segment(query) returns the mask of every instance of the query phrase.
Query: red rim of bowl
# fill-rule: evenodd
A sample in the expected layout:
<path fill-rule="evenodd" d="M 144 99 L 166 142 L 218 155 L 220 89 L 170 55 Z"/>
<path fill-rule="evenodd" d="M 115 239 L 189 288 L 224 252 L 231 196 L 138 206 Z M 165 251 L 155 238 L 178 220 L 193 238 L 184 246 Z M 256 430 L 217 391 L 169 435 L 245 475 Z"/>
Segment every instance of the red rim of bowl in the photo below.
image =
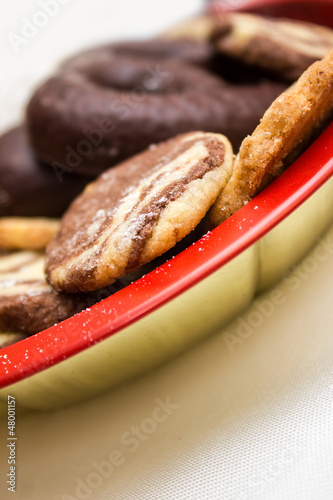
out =
<path fill-rule="evenodd" d="M 210 0 L 208 11 L 214 14 L 221 14 L 234 11 L 258 13 L 269 16 L 284 17 L 306 21 L 327 26 L 333 27 L 333 16 L 332 14 L 333 0 L 245 0 Z"/>
<path fill-rule="evenodd" d="M 321 6 L 329 5 L 332 6 L 333 0 L 208 0 L 210 8 L 214 10 L 217 9 L 217 11 L 232 10 L 261 10 L 267 7 L 272 7 L 277 9 L 285 7 L 289 9 L 293 5 L 310 5 L 314 8 L 320 11 Z"/>
<path fill-rule="evenodd" d="M 333 175 L 333 122 L 304 153 L 277 179 L 263 191 L 230 218 L 189 247 L 164 264 L 137 281 L 95 305 L 61 323 L 1 350 L 0 357 L 0 387 L 4 387 L 41 371 L 63 360 L 116 333 L 165 304 L 199 282 L 235 257 L 263 236 L 307 199 Z"/>

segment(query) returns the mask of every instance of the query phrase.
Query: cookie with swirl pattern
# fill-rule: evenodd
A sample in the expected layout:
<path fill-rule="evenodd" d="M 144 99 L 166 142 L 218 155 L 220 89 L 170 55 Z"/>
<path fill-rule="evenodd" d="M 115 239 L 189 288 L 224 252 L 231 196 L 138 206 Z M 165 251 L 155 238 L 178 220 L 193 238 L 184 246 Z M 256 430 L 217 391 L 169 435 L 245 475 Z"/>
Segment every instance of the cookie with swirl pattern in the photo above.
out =
<path fill-rule="evenodd" d="M 244 13 L 229 13 L 219 18 L 211 37 L 216 49 L 222 53 L 233 57 L 251 65 L 263 68 L 283 79 L 290 81 L 296 80 L 312 63 L 325 57 L 333 45 L 333 31 L 329 28 L 306 22 L 297 21 L 289 19 L 268 18 L 257 15 Z"/>
<path fill-rule="evenodd" d="M 152 147 L 142 153 L 105 172 L 98 180 L 90 184 L 72 205 L 63 218 L 59 232 L 48 247 L 46 257 L 46 271 L 49 281 L 56 289 L 67 292 L 81 292 L 95 290 L 106 286 L 164 253 L 193 230 L 205 215 L 225 185 L 231 174 L 233 161 L 233 152 L 230 143 L 223 135 L 203 132 L 194 132 L 181 135 Z"/>
<path fill-rule="evenodd" d="M 32 251 L 22 251 L 0 255 L 0 332 L 6 332 L 8 336 L 10 332 L 30 334 L 36 333 L 53 325 L 71 316 L 83 308 L 82 297 L 58 293 L 46 282 L 44 272 L 44 254 Z"/>

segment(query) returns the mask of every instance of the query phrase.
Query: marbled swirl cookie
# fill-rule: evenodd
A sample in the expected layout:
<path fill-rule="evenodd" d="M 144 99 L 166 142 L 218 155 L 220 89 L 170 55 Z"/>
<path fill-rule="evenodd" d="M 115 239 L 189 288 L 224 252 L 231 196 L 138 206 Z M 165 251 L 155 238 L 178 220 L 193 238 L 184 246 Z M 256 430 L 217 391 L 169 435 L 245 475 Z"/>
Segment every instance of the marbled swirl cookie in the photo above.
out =
<path fill-rule="evenodd" d="M 194 229 L 212 205 L 231 175 L 233 160 L 232 148 L 228 140 L 220 134 L 193 132 L 184 134 L 149 148 L 142 153 L 105 172 L 78 197 L 63 218 L 60 231 L 48 247 L 46 258 L 46 270 L 48 279 L 56 289 L 68 292 L 90 291 L 104 287 L 167 251 Z"/>
<path fill-rule="evenodd" d="M 32 334 L 47 328 L 72 315 L 78 311 L 78 306 L 82 300 L 75 296 L 67 296 L 56 291 L 46 282 L 44 272 L 44 256 L 40 253 L 29 251 L 23 251 L 0 256 L 0 332 L 23 332 L 27 334 Z"/>
<path fill-rule="evenodd" d="M 286 80 L 294 81 L 315 61 L 323 58 L 333 46 L 333 31 L 328 28 L 309 23 L 285 19 L 267 18 L 252 14 L 230 13 L 220 18 L 212 36 L 212 40 L 216 48 L 223 53 L 241 60 L 248 64 L 258 66 L 269 71 Z"/>
<path fill-rule="evenodd" d="M 275 178 L 298 156 L 324 124 L 333 116 L 333 49 L 323 60 L 313 64 L 290 89 L 283 93 L 270 107 L 264 115 L 260 123 L 251 136 L 247 137 L 243 142 L 235 160 L 233 174 L 210 212 L 210 218 L 213 226 L 218 225 L 234 213 L 250 200 Z"/>

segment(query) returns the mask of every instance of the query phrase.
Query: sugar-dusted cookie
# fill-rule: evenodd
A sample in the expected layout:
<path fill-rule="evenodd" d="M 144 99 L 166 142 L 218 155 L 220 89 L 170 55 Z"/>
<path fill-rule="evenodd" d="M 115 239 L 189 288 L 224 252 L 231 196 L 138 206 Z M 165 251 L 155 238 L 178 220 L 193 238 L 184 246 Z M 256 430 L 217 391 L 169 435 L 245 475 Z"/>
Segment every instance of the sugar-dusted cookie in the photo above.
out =
<path fill-rule="evenodd" d="M 2 217 L 0 220 L 0 249 L 9 250 L 43 250 L 51 240 L 59 228 L 59 221 L 55 219 L 44 218 L 40 217 Z"/>
<path fill-rule="evenodd" d="M 24 251 L 0 256 L 0 332 L 23 332 L 27 334 L 32 334 L 47 328 L 72 315 L 80 309 L 84 304 L 81 297 L 70 295 L 61 294 L 56 291 L 46 282 L 44 274 L 44 256 L 38 252 Z"/>
<path fill-rule="evenodd" d="M 277 18 L 267 18 L 252 14 L 238 13 L 229 13 L 220 18 L 212 35 L 212 39 L 217 49 L 223 53 L 241 60 L 248 64 L 258 66 L 274 73 L 279 77 L 287 80 L 294 81 L 315 61 L 323 58 L 333 46 L 333 31 L 328 28 L 309 23 Z"/>
<path fill-rule="evenodd" d="M 167 251 L 195 228 L 211 206 L 231 175 L 233 160 L 232 148 L 228 140 L 220 134 L 194 132 L 184 134 L 149 148 L 142 153 L 105 172 L 94 183 L 90 184 L 71 206 L 62 220 L 60 231 L 48 247 L 46 259 L 46 270 L 48 278 L 55 288 L 67 292 L 90 291 L 106 286 L 116 280 Z"/>
<path fill-rule="evenodd" d="M 333 115 L 333 49 L 323 60 L 315 63 L 309 68 L 292 87 L 276 99 L 264 115 L 260 124 L 251 135 L 244 140 L 236 157 L 232 176 L 211 210 L 210 215 L 213 226 L 217 225 L 229 217 L 251 199 L 286 168 L 307 145 L 309 141 L 320 128 Z"/>

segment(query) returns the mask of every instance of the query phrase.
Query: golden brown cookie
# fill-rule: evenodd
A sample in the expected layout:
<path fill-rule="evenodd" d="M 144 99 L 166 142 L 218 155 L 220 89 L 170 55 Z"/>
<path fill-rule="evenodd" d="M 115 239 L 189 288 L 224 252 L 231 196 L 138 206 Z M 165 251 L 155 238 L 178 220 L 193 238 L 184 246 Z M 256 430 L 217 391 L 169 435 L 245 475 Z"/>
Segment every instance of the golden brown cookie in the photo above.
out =
<path fill-rule="evenodd" d="M 216 48 L 223 53 L 241 60 L 248 64 L 258 66 L 275 74 L 279 77 L 292 81 L 296 80 L 311 64 L 317 60 L 322 59 L 333 46 L 333 31 L 328 28 L 309 23 L 277 18 L 267 18 L 252 14 L 238 13 L 229 13 L 220 18 L 212 35 L 212 40 Z"/>
<path fill-rule="evenodd" d="M 51 240 L 59 228 L 59 221 L 55 219 L 42 218 L 16 217 L 4 217 L 0 219 L 0 249 L 9 250 L 43 250 Z"/>
<path fill-rule="evenodd" d="M 224 221 L 251 199 L 288 166 L 308 143 L 311 138 L 333 113 L 333 49 L 324 60 L 315 63 L 309 68 L 292 87 L 277 98 L 264 115 L 260 124 L 251 135 L 245 139 L 235 160 L 233 173 L 229 181 L 212 208 L 210 218 L 214 226 Z"/>
<path fill-rule="evenodd" d="M 89 185 L 72 205 L 62 220 L 60 231 L 47 249 L 46 270 L 49 281 L 59 290 L 70 292 L 89 291 L 104 287 L 165 252 L 193 230 L 204 216 L 222 190 L 231 174 L 233 155 L 229 141 L 220 134 L 194 132 L 184 134 L 149 148 L 142 153 L 107 171 L 95 182 Z"/>
<path fill-rule="evenodd" d="M 0 332 L 23 332 L 27 334 L 32 334 L 42 330 L 78 312 L 78 307 L 82 302 L 82 298 L 76 296 L 61 294 L 56 291 L 46 282 L 44 272 L 44 256 L 38 252 L 26 251 L 13 253 L 6 255 L 0 256 Z"/>

